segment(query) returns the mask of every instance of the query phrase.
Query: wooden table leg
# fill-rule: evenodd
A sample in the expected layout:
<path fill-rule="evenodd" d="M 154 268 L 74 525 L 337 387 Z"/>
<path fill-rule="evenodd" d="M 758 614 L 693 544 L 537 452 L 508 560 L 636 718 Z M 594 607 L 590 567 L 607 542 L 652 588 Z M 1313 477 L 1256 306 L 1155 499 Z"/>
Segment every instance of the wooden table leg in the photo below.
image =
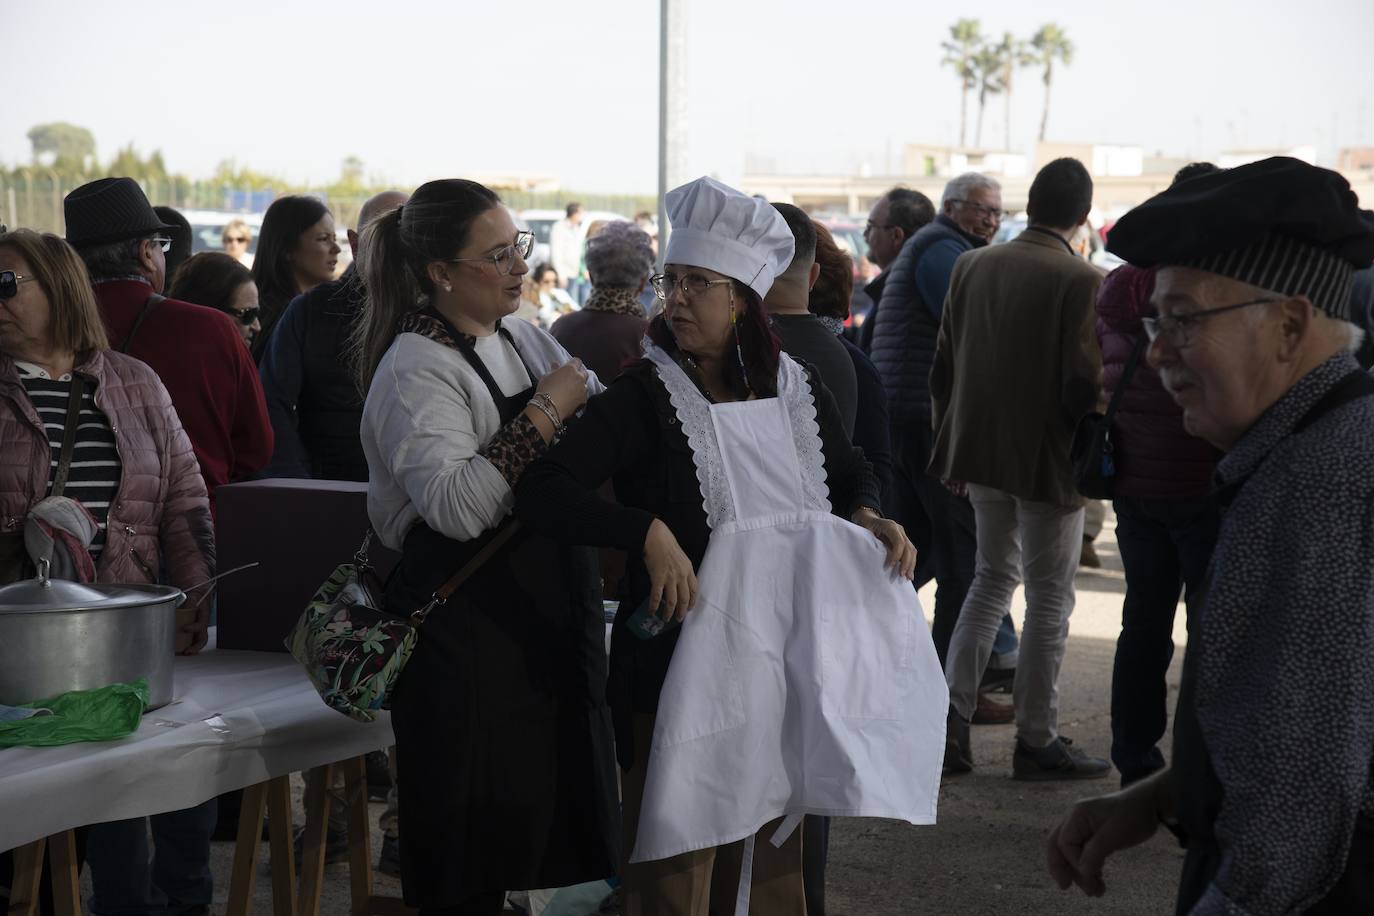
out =
<path fill-rule="evenodd" d="M 301 916 L 319 916 L 325 863 L 326 843 L 334 765 L 326 765 L 316 769 L 318 777 L 306 793 L 305 802 L 306 821 L 304 830 L 303 855 L 297 913 Z"/>
<path fill-rule="evenodd" d="M 47 841 L 54 899 L 54 909 L 56 916 L 81 916 L 82 910 L 79 883 L 79 872 L 74 831 L 69 830 L 49 837 Z"/>
<path fill-rule="evenodd" d="M 269 829 L 274 916 L 296 916 L 294 838 L 292 830 L 293 818 L 290 779 L 289 775 L 273 778 L 268 785 Z"/>
<path fill-rule="evenodd" d="M 227 916 L 248 916 L 252 908 L 260 840 L 268 783 L 264 782 L 248 787 L 243 793 L 226 912 Z M 274 816 L 273 829 L 277 826 Z"/>
<path fill-rule="evenodd" d="M 349 812 L 349 850 L 351 893 L 351 916 L 414 916 L 416 910 L 406 907 L 400 898 L 374 895 L 373 871 L 370 847 L 371 826 L 368 804 L 365 757 L 358 757 L 344 762 Z"/>
<path fill-rule="evenodd" d="M 41 878 L 46 840 L 41 839 L 14 850 L 13 857 L 13 874 L 8 911 L 9 916 L 38 916 L 40 910 L 39 901 Z"/>
<path fill-rule="evenodd" d="M 351 900 L 351 909 L 353 916 L 367 916 L 368 902 L 372 896 L 373 886 L 370 846 L 370 830 L 365 757 L 360 756 L 344 762 L 346 793 L 349 803 L 349 818 L 348 835 Z"/>

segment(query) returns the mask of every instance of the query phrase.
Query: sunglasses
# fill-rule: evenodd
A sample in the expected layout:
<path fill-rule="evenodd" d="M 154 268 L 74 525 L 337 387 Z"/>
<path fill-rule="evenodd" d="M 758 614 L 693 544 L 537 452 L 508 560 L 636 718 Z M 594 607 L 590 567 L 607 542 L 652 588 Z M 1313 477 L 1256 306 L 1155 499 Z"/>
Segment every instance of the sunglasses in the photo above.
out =
<path fill-rule="evenodd" d="M 249 326 L 260 317 L 261 308 L 255 307 L 240 309 L 226 307 L 221 310 L 236 318 L 239 322 L 245 326 Z"/>
<path fill-rule="evenodd" d="M 12 270 L 0 271 L 0 300 L 7 300 L 17 296 L 19 283 L 32 281 L 34 278 L 21 275 Z"/>
<path fill-rule="evenodd" d="M 227 245 L 231 243 L 242 244 L 247 244 L 250 240 L 246 237 L 223 237 L 223 243 Z"/>

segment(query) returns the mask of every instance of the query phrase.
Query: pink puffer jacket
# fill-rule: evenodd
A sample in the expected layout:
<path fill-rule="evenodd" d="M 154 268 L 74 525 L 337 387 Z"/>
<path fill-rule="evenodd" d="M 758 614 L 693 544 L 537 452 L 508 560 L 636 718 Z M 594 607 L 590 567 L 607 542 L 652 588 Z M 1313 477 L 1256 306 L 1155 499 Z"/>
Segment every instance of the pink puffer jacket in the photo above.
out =
<path fill-rule="evenodd" d="M 121 464 L 121 478 L 108 517 L 106 544 L 97 566 L 97 582 L 140 584 L 158 580 L 182 589 L 199 583 L 213 574 L 215 555 L 214 534 L 205 486 L 191 446 L 164 386 L 150 367 L 134 358 L 109 350 L 80 355 L 74 371 L 95 383 L 93 401 L 111 423 Z M 52 453 L 42 423 L 20 380 L 12 359 L 0 352 L 0 533 L 21 533 L 28 510 L 46 494 Z"/>

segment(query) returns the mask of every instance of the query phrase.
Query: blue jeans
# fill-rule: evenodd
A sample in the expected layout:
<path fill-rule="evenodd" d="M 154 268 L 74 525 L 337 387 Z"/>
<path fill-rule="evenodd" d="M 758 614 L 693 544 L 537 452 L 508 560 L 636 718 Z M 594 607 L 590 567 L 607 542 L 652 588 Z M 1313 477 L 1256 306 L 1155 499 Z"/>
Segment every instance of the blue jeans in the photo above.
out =
<path fill-rule="evenodd" d="M 1118 497 L 1113 503 L 1117 519 L 1116 535 L 1126 579 L 1121 632 L 1116 649 L 1111 691 L 1112 761 L 1122 776 L 1123 785 L 1134 782 L 1165 766 L 1165 761 L 1157 746 L 1167 727 L 1168 709 L 1166 677 L 1174 649 L 1172 630 L 1180 592 L 1184 592 L 1191 630 L 1194 599 L 1201 595 L 1208 566 L 1218 534 L 1219 514 L 1215 503 L 1209 499 L 1180 501 L 1154 500 Z"/>
<path fill-rule="evenodd" d="M 577 278 L 573 278 L 568 282 L 567 292 L 579 308 L 584 305 L 591 292 L 592 287 L 589 282 Z"/>
<path fill-rule="evenodd" d="M 171 916 L 181 909 L 211 903 L 213 886 L 210 865 L 210 839 L 218 815 L 216 798 L 191 808 L 152 816 L 92 825 L 89 829 L 86 854 L 94 887 L 89 910 L 96 916 Z M 148 820 L 152 820 L 153 856 L 147 845 Z"/>
<path fill-rule="evenodd" d="M 923 533 L 929 539 L 927 544 L 917 543 L 918 555 L 917 587 L 933 577 L 937 582 L 932 637 L 940 663 L 944 664 L 952 635 L 973 578 L 977 551 L 976 528 L 972 506 L 967 498 L 954 495 L 939 481 L 926 473 L 930 458 L 932 435 L 928 422 L 895 423 L 891 428 L 893 456 L 893 486 L 897 504 L 894 516 L 918 542 Z M 1004 614 L 991 651 L 990 667 L 1015 667 L 1018 639 L 1010 614 Z"/>

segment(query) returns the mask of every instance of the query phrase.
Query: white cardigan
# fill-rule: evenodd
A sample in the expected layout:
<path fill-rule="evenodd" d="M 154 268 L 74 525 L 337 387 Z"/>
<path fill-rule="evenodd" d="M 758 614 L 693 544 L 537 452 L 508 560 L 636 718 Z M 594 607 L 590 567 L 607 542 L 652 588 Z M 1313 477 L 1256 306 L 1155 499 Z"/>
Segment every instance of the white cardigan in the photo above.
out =
<path fill-rule="evenodd" d="M 461 353 L 415 333 L 399 334 L 379 364 L 366 398 L 361 425 L 362 443 L 370 471 L 367 505 L 371 523 L 384 545 L 399 550 L 410 527 L 420 518 L 436 531 L 455 540 L 469 540 L 498 525 L 513 507 L 513 493 L 497 469 L 478 453 L 501 428 L 498 410 L 484 383 Z M 509 319 L 502 323 L 537 379 L 570 360 L 570 355 L 547 333 L 522 320 Z M 600 382 L 588 372 L 588 396 L 604 390 Z"/>

